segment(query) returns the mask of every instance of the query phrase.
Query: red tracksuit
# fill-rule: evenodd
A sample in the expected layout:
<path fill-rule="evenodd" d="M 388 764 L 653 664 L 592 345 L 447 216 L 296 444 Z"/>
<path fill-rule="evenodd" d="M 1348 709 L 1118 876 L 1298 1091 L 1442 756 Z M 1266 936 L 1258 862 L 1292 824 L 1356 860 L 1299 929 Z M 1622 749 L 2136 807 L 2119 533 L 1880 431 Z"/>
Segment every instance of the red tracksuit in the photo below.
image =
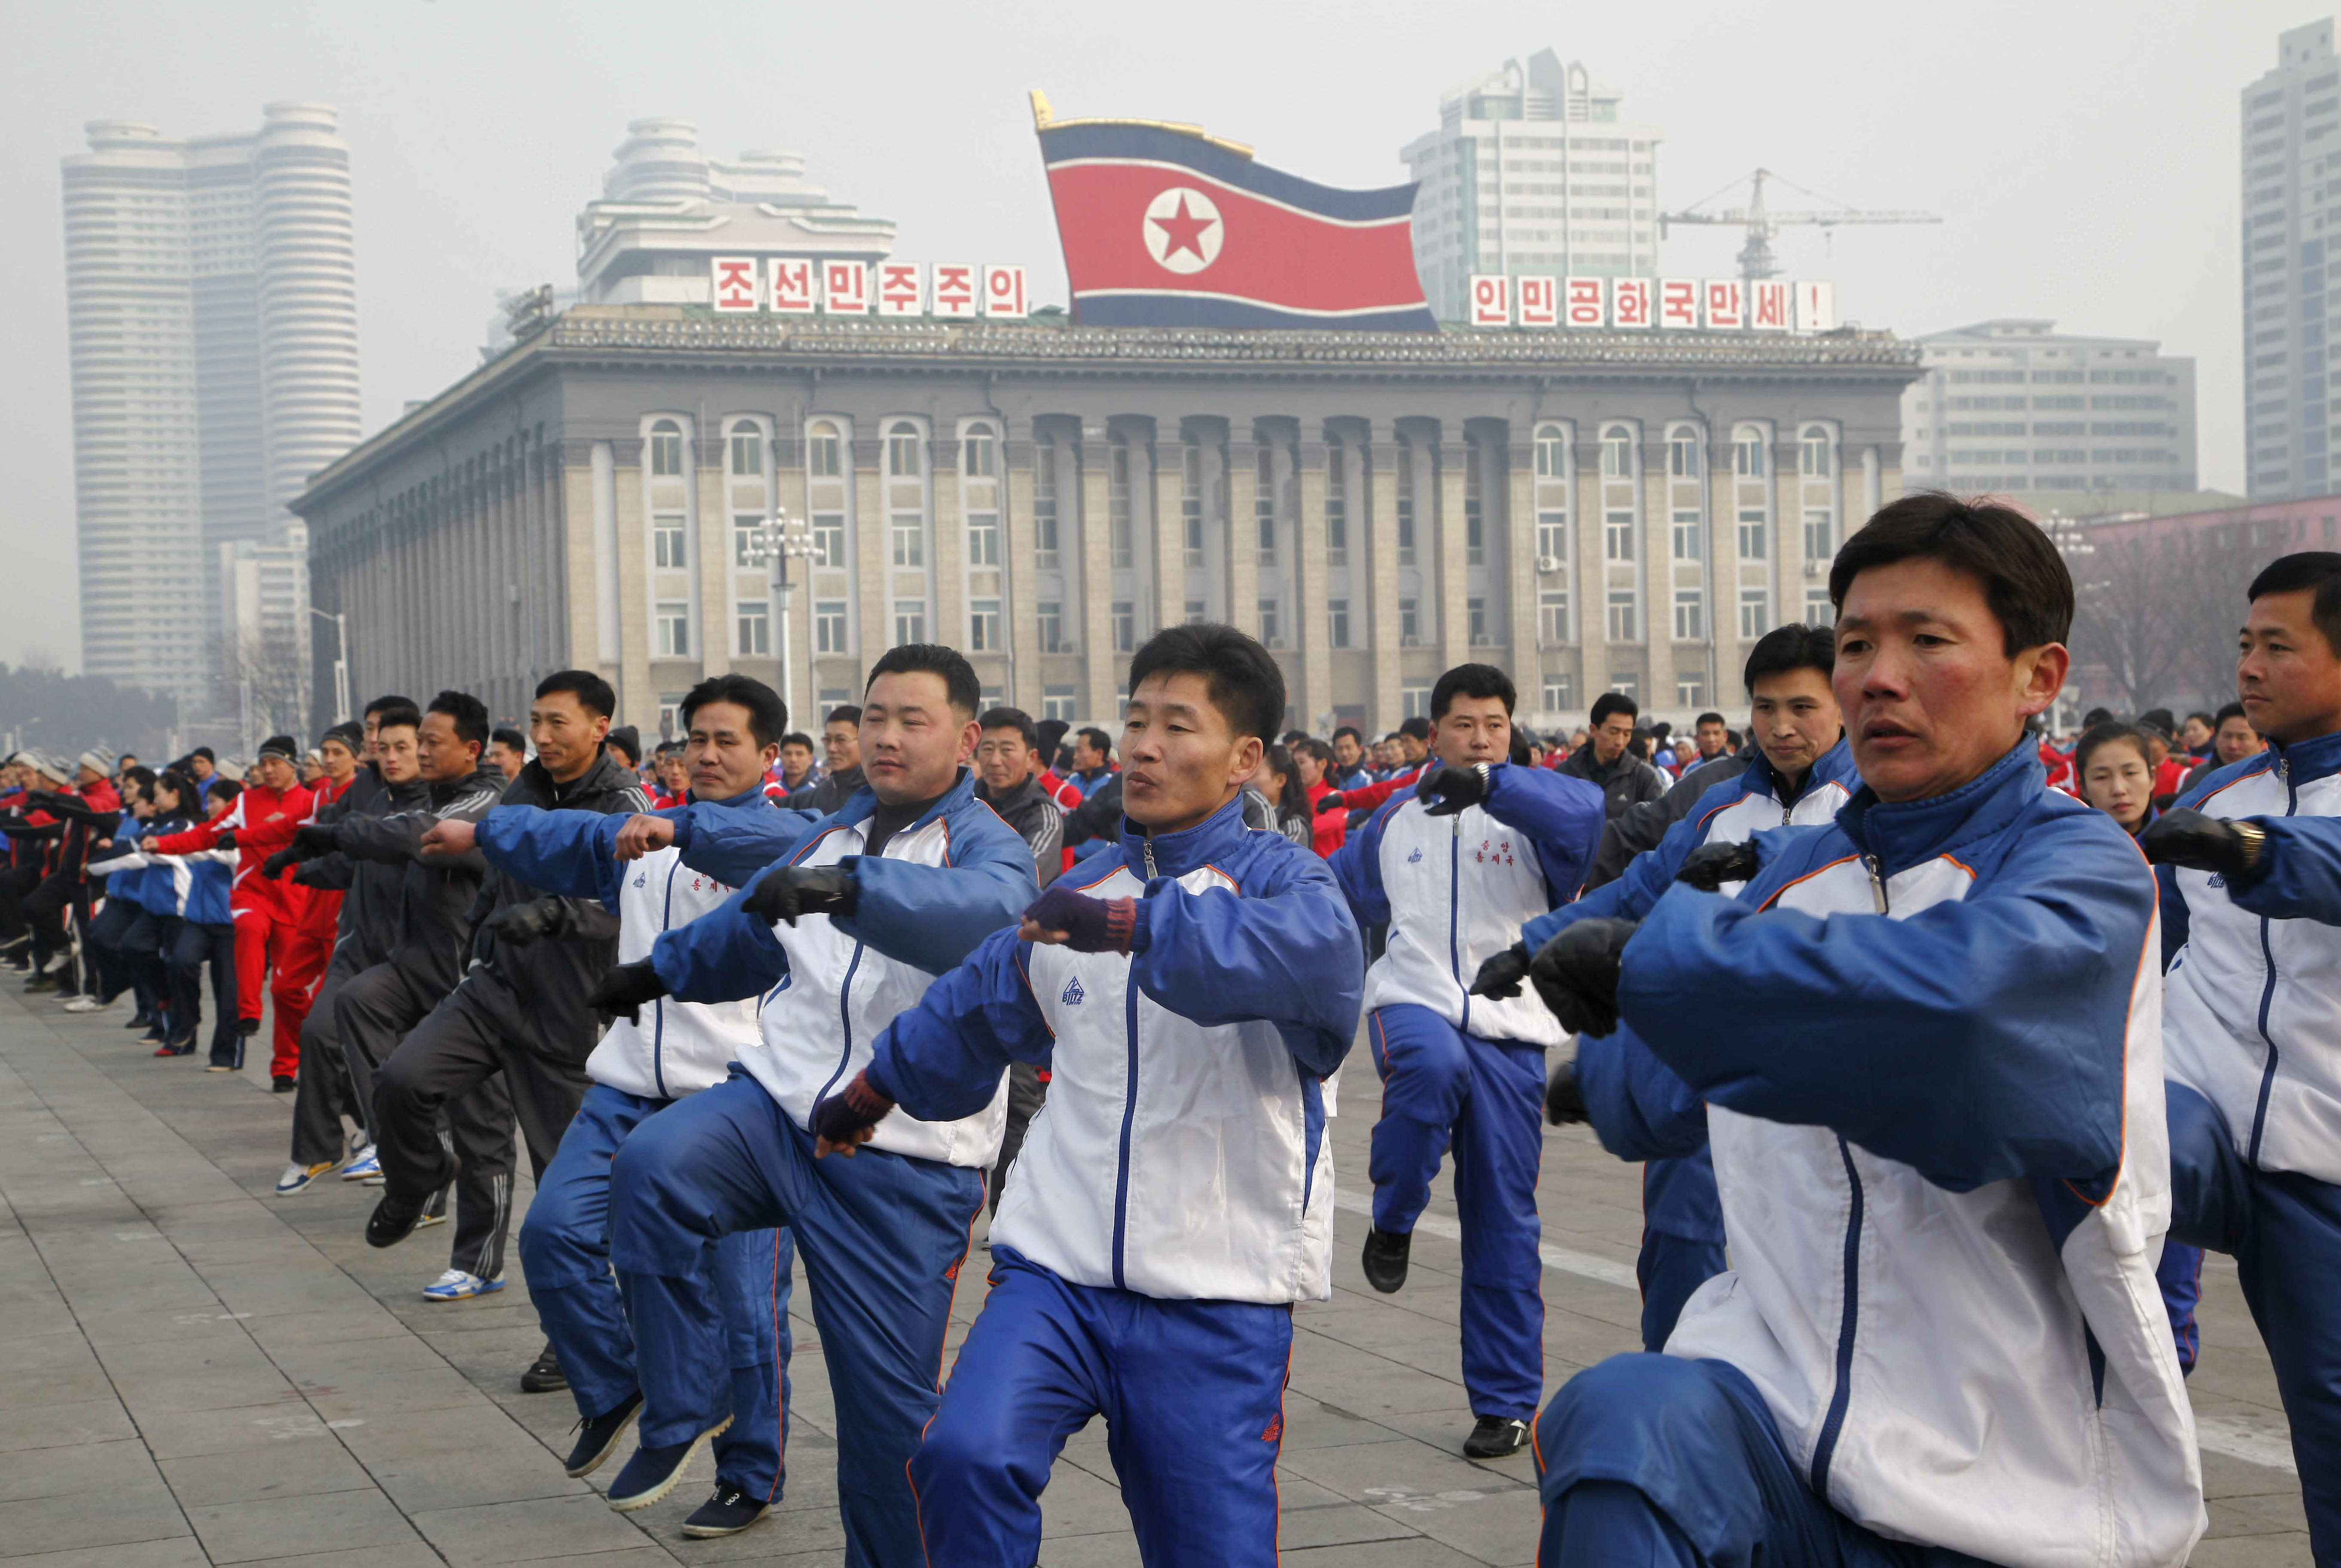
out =
<path fill-rule="evenodd" d="M 229 900 L 234 928 L 239 1018 L 256 1020 L 262 1016 L 264 984 L 270 968 L 284 972 L 309 891 L 294 883 L 273 881 L 260 874 L 259 866 L 268 856 L 290 844 L 295 830 L 312 815 L 312 791 L 300 786 L 281 793 L 256 783 L 249 785 L 222 817 L 154 841 L 157 852 L 181 854 L 211 849 L 219 832 L 234 829 L 238 857 Z M 298 1072 L 300 1027 L 305 1015 L 307 986 L 302 987 L 298 1009 L 288 1009 L 280 999 L 272 1039 L 271 1077 L 294 1077 Z"/>
<path fill-rule="evenodd" d="M 275 885 L 289 902 L 298 900 L 292 934 L 274 967 L 270 993 L 274 1007 L 272 1069 L 284 1057 L 288 1040 L 297 1072 L 299 1037 L 318 987 L 329 963 L 337 936 L 338 917 L 344 898 L 343 890 L 307 888 L 290 880 L 290 873 Z M 311 789 L 312 804 L 303 821 L 314 822 L 322 809 L 339 799 L 354 779 L 336 785 L 324 779 Z"/>

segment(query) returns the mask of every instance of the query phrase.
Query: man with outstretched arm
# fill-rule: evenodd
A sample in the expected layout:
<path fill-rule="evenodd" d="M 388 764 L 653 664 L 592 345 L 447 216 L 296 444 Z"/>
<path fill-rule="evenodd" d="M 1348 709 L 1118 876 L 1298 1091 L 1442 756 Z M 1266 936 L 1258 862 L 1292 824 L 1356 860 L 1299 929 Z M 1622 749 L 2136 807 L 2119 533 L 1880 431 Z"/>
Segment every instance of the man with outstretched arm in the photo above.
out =
<path fill-rule="evenodd" d="M 2276 560 L 2250 585 L 2237 671 L 2242 706 L 2268 749 L 2213 772 L 2147 829 L 2143 846 L 2162 877 L 2162 946 L 2167 963 L 2164 1024 L 2176 1240 L 2234 1255 L 2246 1304 L 2263 1336 L 2290 1427 L 2316 1562 L 2341 1563 L 2341 554 L 2306 551 Z"/>
<path fill-rule="evenodd" d="M 1489 664 L 1462 664 L 1443 673 L 1431 690 L 1432 758 L 1417 787 L 1384 805 L 1329 863 L 1360 926 L 1388 924 L 1387 947 L 1367 976 L 1368 1037 L 1383 1089 L 1369 1160 L 1375 1211 L 1360 1260 L 1368 1283 L 1384 1294 L 1399 1290 L 1407 1276 L 1411 1235 L 1439 1167 L 1452 1149 L 1462 1252 L 1461 1364 L 1475 1424 L 1462 1445 L 1469 1458 L 1500 1458 L 1524 1446 L 1542 1395 L 1544 1319 L 1536 1186 L 1540 1166 L 1545 1051 L 1563 1039 L 1555 1019 L 1534 999 L 1475 998 L 1466 989 L 1483 964 L 1512 947 L 1524 922 L 1549 912 L 1576 893 L 1602 829 L 1607 808 L 1599 784 L 1509 762 L 1515 690 L 1511 679 Z"/>
<path fill-rule="evenodd" d="M 709 1003 L 762 996 L 761 1038 L 738 1051 L 740 1072 L 641 1123 L 620 1146 L 610 1179 L 610 1248 L 633 1333 L 643 1396 L 638 1448 L 610 1486 L 610 1505 L 623 1512 L 647 1507 L 672 1491 L 698 1445 L 731 1419 L 722 1315 L 712 1285 L 723 1236 L 785 1226 L 792 1233 L 822 1334 L 837 1411 L 838 1476 L 849 1563 L 894 1565 L 922 1561 L 904 1466 L 932 1409 L 951 1300 L 1004 1116 L 1003 1073 L 995 1068 L 989 1095 L 944 1120 L 895 1120 L 863 1159 L 816 1162 L 809 1124 L 816 1101 L 852 1079 L 884 1027 L 1031 900 L 1035 888 L 1030 848 L 972 794 L 980 684 L 966 659 L 949 648 L 916 643 L 892 649 L 873 665 L 858 726 L 864 785 L 786 849 L 781 832 L 692 830 L 682 862 L 744 888 L 716 909 L 658 937 L 648 960 L 618 966 L 593 993 L 596 1006 L 639 1010 L 664 997 Z M 761 874 L 733 862 L 760 852 Z"/>
<path fill-rule="evenodd" d="M 2113 819 L 2049 790 L 2025 720 L 2050 707 L 2064 681 L 2074 591 L 2061 559 L 2035 522 L 2008 508 L 1920 493 L 1885 507 L 1835 557 L 1836 690 L 1863 785 L 1829 826 L 1773 828 L 1756 838 L 1758 868 L 1737 898 L 1679 883 L 1640 921 L 1579 920 L 1537 954 L 1531 977 L 1566 1025 L 1638 1057 L 1647 1106 L 1668 1082 L 1679 1107 L 1703 1101 L 1734 1266 L 1692 1295 L 1663 1354 L 1616 1355 L 1566 1384 L 1538 1423 L 1545 1567 L 1818 1563 L 1844 1568 L 1994 1563 L 2012 1568 L 2179 1568 L 2205 1525 L 2194 1424 L 2153 1274 L 2169 1216 L 2154 877 Z"/>
<path fill-rule="evenodd" d="M 1091 859 L 1096 880 L 1078 888 L 1061 881 L 892 1023 L 864 1069 L 813 1111 L 826 1166 L 861 1166 L 907 1116 L 953 1116 L 985 1105 L 1008 1062 L 1055 1055 L 1051 1096 L 1011 1174 L 993 1231 L 991 1288 L 910 1470 L 926 1562 L 939 1568 L 1033 1563 L 1041 1546 L 1041 1493 L 1065 1438 L 1100 1413 L 1143 1563 L 1264 1568 L 1277 1560 L 1276 1484 L 1293 1302 L 1329 1296 L 1334 1185 L 1320 1087 L 1349 1050 L 1359 1016 L 1361 949 L 1344 899 L 1322 861 L 1280 835 L 1244 828 L 1240 795 L 1285 705 L 1282 675 L 1259 643 L 1227 626 L 1183 625 L 1160 631 L 1133 658 L 1122 752 L 1126 825 L 1120 843 Z"/>
<path fill-rule="evenodd" d="M 581 1424 L 565 1468 L 573 1478 L 589 1474 L 607 1460 L 643 1405 L 632 1338 L 610 1266 L 608 1203 L 612 1159 L 634 1127 L 722 1078 L 758 1039 L 754 1002 L 693 1003 L 660 998 L 641 1019 L 616 1018 L 584 1064 L 593 1082 L 543 1176 L 520 1233 L 519 1246 L 533 1302 L 576 1403 Z M 488 861 L 556 898 L 596 899 L 619 916 L 621 961 L 646 959 L 657 937 L 716 908 L 737 889 L 684 864 L 673 827 L 740 814 L 791 822 L 800 833 L 813 819 L 785 811 L 764 795 L 763 779 L 786 729 L 786 709 L 772 688 L 736 672 L 702 680 L 682 699 L 689 800 L 650 817 L 501 805 L 480 822 L 476 840 Z M 790 1341 L 786 1320 L 795 1249 L 787 1230 L 770 1228 L 732 1233 L 717 1245 L 715 1280 L 725 1332 L 733 1424 L 714 1441 L 717 1474 L 714 1494 L 683 1523 L 683 1533 L 698 1539 L 733 1535 L 753 1525 L 782 1495 Z M 508 922 L 505 941 L 522 940 L 523 926 Z M 667 839 L 664 847 L 643 847 L 652 835 Z"/>
<path fill-rule="evenodd" d="M 1753 849 L 1731 854 L 1761 829 L 1829 823 L 1858 784 L 1832 685 L 1834 635 L 1827 629 L 1792 624 L 1768 632 L 1751 650 L 1742 672 L 1751 702 L 1750 745 L 1745 764 L 1726 761 L 1732 776 L 1716 783 L 1669 829 L 1655 849 L 1629 861 L 1623 875 L 1525 926 L 1519 947 L 1488 961 L 1473 988 L 1480 995 L 1516 996 L 1533 956 L 1569 925 L 1587 918 L 1641 919 L 1691 862 L 1694 877 L 1710 888 L 1734 894 L 1754 866 Z M 1646 1162 L 1642 1189 L 1645 1226 L 1636 1269 L 1643 1295 L 1642 1329 L 1645 1349 L 1661 1350 L 1689 1294 L 1726 1267 L 1724 1230 L 1712 1164 L 1703 1141 L 1693 1154 L 1671 1158 L 1633 1146 L 1613 1109 L 1625 1087 L 1614 1071 L 1615 1054 L 1595 1049 L 1556 1067 L 1546 1104 L 1556 1123 L 1590 1119 L 1612 1153 Z M 1603 843 L 1619 831 L 1613 820 Z"/>

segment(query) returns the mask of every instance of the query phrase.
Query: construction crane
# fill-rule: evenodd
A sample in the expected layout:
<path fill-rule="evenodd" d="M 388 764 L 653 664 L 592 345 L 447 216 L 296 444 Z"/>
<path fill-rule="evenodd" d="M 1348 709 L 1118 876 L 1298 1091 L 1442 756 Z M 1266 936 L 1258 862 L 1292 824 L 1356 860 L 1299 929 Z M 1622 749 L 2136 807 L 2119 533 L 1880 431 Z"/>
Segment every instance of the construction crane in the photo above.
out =
<path fill-rule="evenodd" d="M 1746 229 L 1746 241 L 1737 258 L 1743 281 L 1749 283 L 1778 276 L 1781 271 L 1771 243 L 1782 224 L 1810 224 L 1828 228 L 1845 223 L 1935 223 L 1944 221 L 1937 214 L 1917 211 L 1860 211 L 1795 184 L 1759 166 L 1748 180 L 1750 193 L 1747 206 L 1707 212 L 1698 210 L 1741 184 L 1737 180 L 1685 211 L 1659 214 L 1660 235 L 1663 239 L 1669 224 L 1736 225 Z M 1829 209 L 1778 212 L 1767 207 L 1765 187 L 1769 179 L 1813 199 L 1831 204 Z"/>

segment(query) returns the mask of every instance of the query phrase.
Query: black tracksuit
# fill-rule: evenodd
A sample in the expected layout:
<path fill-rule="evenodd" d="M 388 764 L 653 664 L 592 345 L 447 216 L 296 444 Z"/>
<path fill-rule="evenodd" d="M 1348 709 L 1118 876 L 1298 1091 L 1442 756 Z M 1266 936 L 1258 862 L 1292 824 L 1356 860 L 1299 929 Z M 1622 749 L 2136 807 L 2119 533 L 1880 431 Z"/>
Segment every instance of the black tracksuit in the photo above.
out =
<path fill-rule="evenodd" d="M 420 1204 L 449 1174 L 450 1154 L 429 1132 L 438 1108 L 501 1071 L 535 1172 L 541 1176 L 590 1084 L 583 1066 L 598 1037 L 602 1021 L 584 1003 L 592 986 L 616 962 L 618 919 L 596 899 L 569 899 L 569 930 L 563 937 L 505 946 L 479 930 L 463 978 L 407 1036 L 376 1077 L 374 1124 L 388 1197 L 402 1204 Z M 539 762 L 530 762 L 503 794 L 501 804 L 603 813 L 644 811 L 649 800 L 635 776 L 606 750 L 580 779 L 557 786 Z M 547 895 L 484 865 L 488 876 L 472 911 L 478 920 Z"/>

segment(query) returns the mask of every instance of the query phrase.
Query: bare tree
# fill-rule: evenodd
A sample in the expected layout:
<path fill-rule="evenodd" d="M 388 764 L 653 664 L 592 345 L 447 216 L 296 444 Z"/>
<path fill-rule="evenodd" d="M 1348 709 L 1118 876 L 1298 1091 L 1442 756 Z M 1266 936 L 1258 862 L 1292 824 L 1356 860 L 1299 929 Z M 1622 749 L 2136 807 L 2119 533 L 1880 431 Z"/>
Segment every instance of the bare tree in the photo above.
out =
<path fill-rule="evenodd" d="M 230 703 L 247 702 L 253 742 L 279 732 L 304 738 L 308 726 L 309 664 L 296 638 L 262 633 L 230 634 L 222 636 L 220 665 Z"/>
<path fill-rule="evenodd" d="M 2072 643 L 2077 663 L 2101 667 L 2130 715 L 2157 706 L 2216 706 L 2234 699 L 2235 635 L 2256 558 L 2222 535 L 2192 531 L 2067 540 L 2065 549 L 2075 581 L 2077 603 Z"/>

